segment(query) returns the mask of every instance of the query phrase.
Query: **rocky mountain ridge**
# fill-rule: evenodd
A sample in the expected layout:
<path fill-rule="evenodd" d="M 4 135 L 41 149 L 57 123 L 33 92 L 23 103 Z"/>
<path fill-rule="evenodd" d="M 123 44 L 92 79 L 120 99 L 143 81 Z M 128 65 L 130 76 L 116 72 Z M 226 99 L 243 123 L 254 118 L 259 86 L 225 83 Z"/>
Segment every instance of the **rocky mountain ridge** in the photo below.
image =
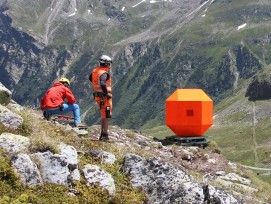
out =
<path fill-rule="evenodd" d="M 59 124 L 54 124 L 43 119 L 41 113 L 21 106 L 11 100 L 11 92 L 1 85 L 1 98 L 5 98 L 0 106 L 1 124 L 0 146 L 1 152 L 0 157 L 2 161 L 7 161 L 8 168 L 1 166 L 0 175 L 1 179 L 0 186 L 4 187 L 5 191 L 0 191 L 0 200 L 7 203 L 17 202 L 48 203 L 48 199 L 36 193 L 50 182 L 54 187 L 61 186 L 68 187 L 59 192 L 62 196 L 58 198 L 51 196 L 54 202 L 83 203 L 207 203 L 256 203 L 267 202 L 269 198 L 264 186 L 257 186 L 248 176 L 246 170 L 228 160 L 215 149 L 203 149 L 196 147 L 184 147 L 173 145 L 164 146 L 161 142 L 154 141 L 152 137 L 134 131 L 122 129 L 116 126 L 110 127 L 110 137 L 111 143 L 104 143 L 97 140 L 99 136 L 99 126 L 92 126 L 88 128 L 88 135 L 78 136 L 78 132 L 70 127 Z M 15 181 L 26 185 L 15 193 L 8 192 L 8 186 L 15 186 Z M 91 192 L 86 193 L 88 188 L 101 189 L 98 194 Z M 128 178 L 128 183 L 124 184 L 120 181 L 120 177 Z M 32 188 L 33 197 L 28 192 L 28 188 Z M 22 130 L 23 136 L 17 133 Z M 137 196 L 133 193 L 137 188 Z"/>

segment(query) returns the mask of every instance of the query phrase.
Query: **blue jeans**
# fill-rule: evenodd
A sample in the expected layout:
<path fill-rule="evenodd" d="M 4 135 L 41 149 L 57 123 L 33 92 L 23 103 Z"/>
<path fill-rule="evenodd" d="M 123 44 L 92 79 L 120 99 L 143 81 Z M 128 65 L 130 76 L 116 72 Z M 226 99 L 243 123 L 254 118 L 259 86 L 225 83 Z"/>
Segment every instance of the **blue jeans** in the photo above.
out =
<path fill-rule="evenodd" d="M 54 109 L 56 110 L 50 109 L 45 110 L 46 113 L 50 115 L 59 114 L 63 114 L 68 112 L 73 111 L 74 121 L 75 124 L 81 123 L 80 114 L 80 109 L 78 104 L 63 104 L 64 109 L 62 111 L 59 109 Z"/>

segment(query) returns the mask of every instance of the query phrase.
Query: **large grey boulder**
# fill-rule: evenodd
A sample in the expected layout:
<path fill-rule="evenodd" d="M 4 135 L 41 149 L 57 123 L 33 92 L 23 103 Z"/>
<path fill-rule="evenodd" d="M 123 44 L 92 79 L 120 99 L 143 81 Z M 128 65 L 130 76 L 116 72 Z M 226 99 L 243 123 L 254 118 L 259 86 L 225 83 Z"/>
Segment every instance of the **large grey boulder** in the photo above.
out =
<path fill-rule="evenodd" d="M 39 160 L 40 166 L 41 175 L 43 179 L 44 182 L 46 182 L 64 185 L 69 185 L 70 183 L 69 179 L 70 173 L 68 166 L 68 161 L 66 156 L 57 154 L 53 154 L 49 151 L 42 153 L 35 153 L 34 156 Z"/>
<path fill-rule="evenodd" d="M 27 154 L 19 154 L 15 156 L 14 156 L 12 160 L 12 164 L 13 168 L 19 175 L 21 179 L 24 184 L 32 185 L 36 185 L 44 183 L 43 182 L 41 176 L 36 164 L 35 164 Z"/>
<path fill-rule="evenodd" d="M 126 154 L 123 167 L 125 174 L 131 178 L 131 183 L 134 188 L 143 189 L 148 196 L 148 203 L 152 204 L 167 204 L 192 203 L 196 204 L 201 203 L 205 203 L 236 204 L 240 203 L 236 198 L 229 194 L 221 190 L 215 188 L 211 186 L 197 183 L 184 171 L 174 166 L 152 158 L 146 159 L 134 154 Z"/>
<path fill-rule="evenodd" d="M 0 104 L 0 124 L 4 125 L 5 127 L 13 129 L 17 129 L 21 126 L 23 122 L 23 118 L 19 115 L 11 111 L 5 107 Z"/>
<path fill-rule="evenodd" d="M 0 136 L 0 149 L 3 149 L 10 154 L 15 154 L 20 152 L 24 150 L 26 150 L 30 143 L 30 139 L 26 137 L 23 136 L 10 133 L 2 133 Z"/>
<path fill-rule="evenodd" d="M 62 142 L 59 146 L 60 150 L 60 154 L 65 156 L 67 157 L 67 161 L 69 165 L 74 166 L 76 167 L 78 163 L 78 158 L 77 151 L 73 146 L 67 145 L 63 143 Z"/>
<path fill-rule="evenodd" d="M 80 180 L 80 173 L 78 169 L 78 157 L 76 149 L 72 146 L 62 143 L 59 145 L 60 153 L 58 154 L 54 154 L 49 151 L 41 153 L 35 153 L 34 155 L 39 161 L 40 165 L 40 169 L 43 180 L 50 183 L 53 183 L 70 186 L 72 184 L 71 180 Z"/>
<path fill-rule="evenodd" d="M 73 146 L 64 144 L 65 143 L 61 143 L 59 146 L 60 151 L 60 155 L 62 155 L 66 156 L 69 170 L 70 172 L 70 174 L 68 178 L 69 181 L 75 181 L 73 180 L 80 181 L 80 173 L 78 167 L 78 156 L 77 151 Z"/>
<path fill-rule="evenodd" d="M 0 104 L 5 105 L 6 105 L 10 102 L 12 94 L 13 93 L 9 90 L 0 82 Z"/>
<path fill-rule="evenodd" d="M 98 183 L 102 188 L 108 191 L 109 195 L 114 195 L 116 190 L 115 187 L 115 185 L 113 177 L 107 172 L 98 166 L 89 164 L 85 165 L 82 171 L 83 171 L 85 179 L 86 179 L 89 185 L 92 184 Z"/>

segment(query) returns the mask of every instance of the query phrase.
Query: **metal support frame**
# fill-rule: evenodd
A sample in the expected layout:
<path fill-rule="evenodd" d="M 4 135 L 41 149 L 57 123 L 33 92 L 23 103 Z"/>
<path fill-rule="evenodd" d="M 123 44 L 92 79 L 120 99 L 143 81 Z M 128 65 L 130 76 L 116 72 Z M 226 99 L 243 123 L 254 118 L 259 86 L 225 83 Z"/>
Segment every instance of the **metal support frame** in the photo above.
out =
<path fill-rule="evenodd" d="M 208 137 L 204 136 L 193 137 L 187 136 L 188 137 L 181 136 L 183 137 L 179 136 L 173 136 L 170 138 L 174 144 L 176 144 L 184 146 L 196 146 L 203 147 L 203 148 L 207 147 L 208 143 L 206 139 Z"/>

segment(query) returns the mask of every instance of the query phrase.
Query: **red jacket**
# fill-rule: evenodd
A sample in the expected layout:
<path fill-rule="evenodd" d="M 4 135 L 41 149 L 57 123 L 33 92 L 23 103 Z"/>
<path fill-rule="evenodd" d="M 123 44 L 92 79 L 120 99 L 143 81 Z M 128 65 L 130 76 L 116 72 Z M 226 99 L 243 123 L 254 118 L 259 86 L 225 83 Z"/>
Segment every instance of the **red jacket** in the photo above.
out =
<path fill-rule="evenodd" d="M 67 99 L 67 103 L 69 104 L 73 104 L 77 101 L 76 100 L 73 94 L 69 88 L 65 87 L 62 83 L 58 82 L 56 82 L 51 88 L 47 90 L 47 91 L 41 100 L 41 110 L 56 108 L 63 104 L 65 99 Z"/>

